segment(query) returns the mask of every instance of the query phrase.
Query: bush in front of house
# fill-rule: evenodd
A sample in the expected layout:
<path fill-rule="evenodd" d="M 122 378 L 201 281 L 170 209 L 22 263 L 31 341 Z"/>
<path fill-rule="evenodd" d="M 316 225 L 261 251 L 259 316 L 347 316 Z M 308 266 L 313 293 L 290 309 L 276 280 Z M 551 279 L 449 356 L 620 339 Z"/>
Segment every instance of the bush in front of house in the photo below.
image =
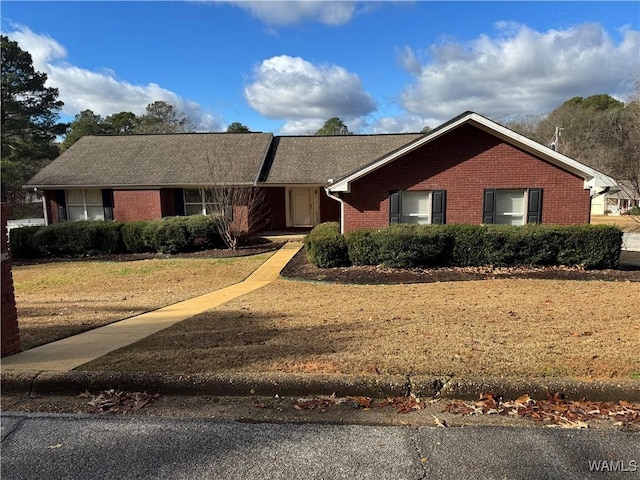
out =
<path fill-rule="evenodd" d="M 416 268 L 428 266 L 502 266 L 559 265 L 582 266 L 587 269 L 617 268 L 618 264 L 623 232 L 615 226 L 603 225 L 552 226 L 540 225 L 513 226 L 501 225 L 394 225 L 380 229 L 360 230 L 352 232 L 343 237 L 346 244 L 348 258 L 344 260 L 337 224 L 330 226 L 323 224 L 317 235 L 321 240 L 322 247 L 321 254 L 307 252 L 310 262 L 320 267 L 352 265 L 382 265 L 399 268 Z"/>
<path fill-rule="evenodd" d="M 349 259 L 354 266 L 373 266 L 381 264 L 377 230 L 370 229 L 354 230 L 346 234 L 345 238 L 347 245 Z"/>
<path fill-rule="evenodd" d="M 196 250 L 225 248 L 225 244 L 220 234 L 218 229 L 220 218 L 204 215 L 194 215 L 186 217 L 186 226 L 188 235 L 189 249 Z"/>
<path fill-rule="evenodd" d="M 92 255 L 120 253 L 139 253 L 154 252 L 171 254 L 181 252 L 225 247 L 217 230 L 217 218 L 201 215 L 189 217 L 169 217 L 161 220 L 141 221 L 125 223 L 109 221 L 83 221 L 58 223 L 47 226 L 27 227 L 12 229 L 10 236 L 10 248 L 13 257 L 23 259 L 45 257 L 74 257 Z"/>
<path fill-rule="evenodd" d="M 153 238 L 153 232 L 154 228 L 150 221 L 135 221 L 126 223 L 122 226 L 121 233 L 125 252 L 130 253 L 142 253 L 154 251 Z"/>
<path fill-rule="evenodd" d="M 328 222 L 316 226 L 305 239 L 305 249 L 309 262 L 321 268 L 330 268 L 350 265 L 347 244 L 344 236 L 340 233 L 339 224 L 336 222 Z"/>
<path fill-rule="evenodd" d="M 9 233 L 9 249 L 10 247 L 12 257 L 24 259 L 36 258 L 40 256 L 39 252 L 34 243 L 33 238 L 37 231 L 47 227 L 39 226 L 26 226 L 24 227 L 14 228 Z"/>
<path fill-rule="evenodd" d="M 636 216 L 640 216 L 640 206 L 634 206 L 625 213 L 625 215 Z"/>
<path fill-rule="evenodd" d="M 378 255 L 378 263 L 390 268 L 409 268 L 435 266 L 441 266 L 448 263 L 452 243 L 451 238 L 441 226 L 412 225 L 404 224 L 395 224 L 375 233 Z"/>
<path fill-rule="evenodd" d="M 619 257 L 622 244 L 622 237 L 623 233 L 619 228 L 609 225 L 579 225 L 567 227 L 564 232 L 566 236 L 561 248 L 558 253 L 558 264 L 575 265 L 582 265 L 588 269 L 595 269 L 616 268 L 619 264 Z"/>
<path fill-rule="evenodd" d="M 10 235 L 10 247 L 13 258 L 60 257 L 73 257 L 89 255 L 118 253 L 123 250 L 120 232 L 122 222 L 85 221 L 83 222 L 68 222 L 39 227 L 25 227 L 13 230 Z"/>

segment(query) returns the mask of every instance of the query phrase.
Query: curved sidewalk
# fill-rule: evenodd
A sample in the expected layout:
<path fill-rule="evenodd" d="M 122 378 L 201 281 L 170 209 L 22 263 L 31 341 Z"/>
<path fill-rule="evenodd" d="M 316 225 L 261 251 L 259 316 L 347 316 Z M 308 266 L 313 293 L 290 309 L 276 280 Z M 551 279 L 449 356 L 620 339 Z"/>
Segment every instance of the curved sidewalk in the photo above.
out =
<path fill-rule="evenodd" d="M 244 281 L 219 290 L 123 320 L 16 354 L 2 359 L 1 366 L 3 371 L 69 371 L 119 348 L 126 346 L 186 319 L 213 308 L 266 285 L 278 279 L 280 272 L 302 247 L 303 243 L 289 242 L 279 249 Z"/>

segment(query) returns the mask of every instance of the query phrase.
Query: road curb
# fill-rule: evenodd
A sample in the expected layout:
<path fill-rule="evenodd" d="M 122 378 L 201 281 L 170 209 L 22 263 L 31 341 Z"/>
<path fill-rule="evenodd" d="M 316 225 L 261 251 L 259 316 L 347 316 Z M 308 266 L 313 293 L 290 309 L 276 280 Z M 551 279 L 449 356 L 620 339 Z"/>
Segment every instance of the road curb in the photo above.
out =
<path fill-rule="evenodd" d="M 585 381 L 563 378 L 512 378 L 508 379 L 492 378 L 471 378 L 469 379 L 453 379 L 444 385 L 438 396 L 445 398 L 476 399 L 481 395 L 489 393 L 501 396 L 506 399 L 515 399 L 525 394 L 536 400 L 544 399 L 551 395 L 559 394 L 565 398 L 574 400 L 585 399 L 593 401 L 614 401 L 625 400 L 631 402 L 640 402 L 640 380 L 627 380 L 605 381 L 601 380 Z"/>
<path fill-rule="evenodd" d="M 143 391 L 164 395 L 217 396 L 313 396 L 317 395 L 358 396 L 380 398 L 404 396 L 412 393 L 421 397 L 476 399 L 482 394 L 490 393 L 508 399 L 515 399 L 526 393 L 533 399 L 542 399 L 557 393 L 566 398 L 576 400 L 584 398 L 594 401 L 620 401 L 640 402 L 640 380 L 599 381 L 583 381 L 570 379 L 484 378 L 461 379 L 438 376 L 418 376 L 414 377 L 375 375 L 365 376 L 285 374 L 248 375 L 244 374 L 175 374 L 140 372 L 90 372 L 82 371 L 54 372 L 50 371 L 30 372 L 4 371 L 0 382 L 3 394 L 26 394 L 42 396 L 53 395 L 77 395 L 85 391 L 96 393 L 104 390 Z"/>

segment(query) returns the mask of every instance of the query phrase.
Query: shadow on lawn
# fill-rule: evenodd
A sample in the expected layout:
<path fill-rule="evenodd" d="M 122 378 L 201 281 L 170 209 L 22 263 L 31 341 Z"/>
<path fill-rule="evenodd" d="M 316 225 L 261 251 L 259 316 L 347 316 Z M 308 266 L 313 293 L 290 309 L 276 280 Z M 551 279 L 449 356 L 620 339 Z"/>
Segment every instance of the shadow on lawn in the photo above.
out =
<path fill-rule="evenodd" d="M 82 366 L 81 370 L 112 371 L 137 371 L 182 373 L 276 372 L 299 373 L 312 372 L 335 373 L 341 370 L 333 362 L 331 355 L 341 352 L 344 357 L 344 349 L 357 333 L 357 327 L 340 325 L 333 327 L 316 325 L 309 327 L 288 325 L 290 318 L 283 315 L 265 316 L 239 311 L 223 312 L 213 311 L 186 320 L 153 335 Z"/>

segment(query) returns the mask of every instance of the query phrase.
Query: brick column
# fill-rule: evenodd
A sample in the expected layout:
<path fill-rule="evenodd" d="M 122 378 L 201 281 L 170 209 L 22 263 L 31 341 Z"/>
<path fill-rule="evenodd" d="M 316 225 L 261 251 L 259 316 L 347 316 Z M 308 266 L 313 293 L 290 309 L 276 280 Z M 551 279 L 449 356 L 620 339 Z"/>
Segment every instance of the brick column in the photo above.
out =
<path fill-rule="evenodd" d="M 1 333 L 1 356 L 4 357 L 16 353 L 20 351 L 20 343 L 17 313 L 15 302 L 11 265 L 11 260 L 8 247 L 7 224 L 9 209 L 7 204 L 3 203 L 1 205 Z"/>

